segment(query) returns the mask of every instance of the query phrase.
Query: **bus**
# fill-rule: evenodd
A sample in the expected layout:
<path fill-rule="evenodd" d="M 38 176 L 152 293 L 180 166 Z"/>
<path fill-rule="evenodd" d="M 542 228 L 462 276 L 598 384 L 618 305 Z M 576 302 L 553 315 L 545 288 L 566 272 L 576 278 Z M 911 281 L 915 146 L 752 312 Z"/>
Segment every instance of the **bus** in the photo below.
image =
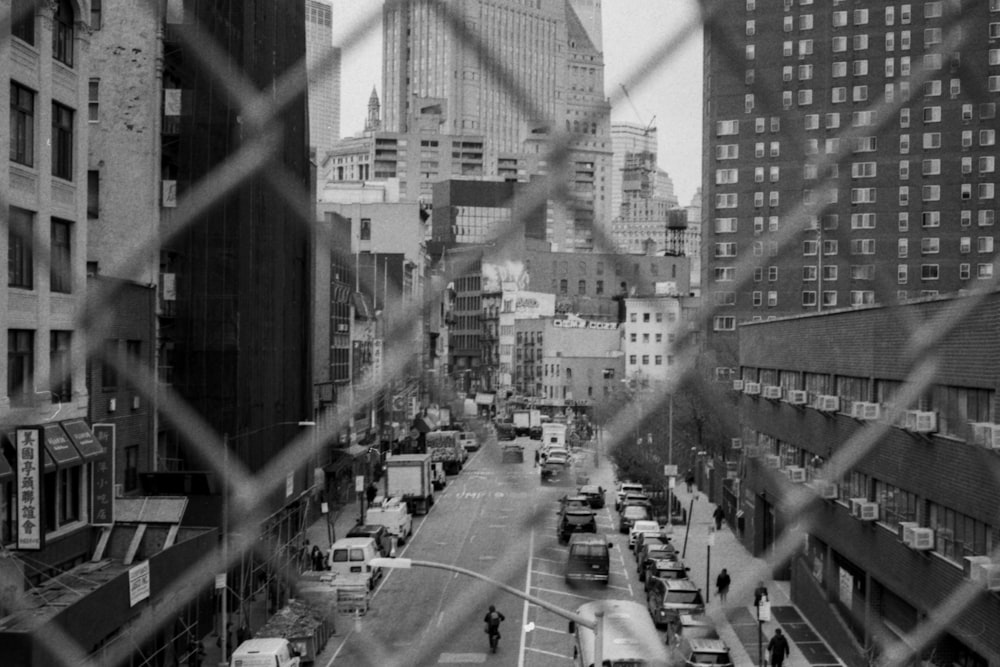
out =
<path fill-rule="evenodd" d="M 597 610 L 603 610 L 602 651 L 601 661 L 596 660 L 595 632 L 576 623 L 570 623 L 570 632 L 574 634 L 574 666 L 579 667 L 602 667 L 602 663 L 614 667 L 669 667 L 668 649 L 653 623 L 644 605 L 629 600 L 602 600 L 585 603 L 575 611 L 579 616 L 591 620 L 596 619 Z"/>

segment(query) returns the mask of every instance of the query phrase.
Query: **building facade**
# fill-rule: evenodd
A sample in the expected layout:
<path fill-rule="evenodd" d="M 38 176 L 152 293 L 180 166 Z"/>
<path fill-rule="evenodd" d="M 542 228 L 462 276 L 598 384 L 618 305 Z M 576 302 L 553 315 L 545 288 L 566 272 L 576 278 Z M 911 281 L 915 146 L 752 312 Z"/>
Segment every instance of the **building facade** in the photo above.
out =
<path fill-rule="evenodd" d="M 332 44 L 333 9 L 330 0 L 306 0 L 306 50 L 309 97 L 309 146 L 316 156 L 321 156 L 340 139 L 340 106 L 341 50 Z"/>
<path fill-rule="evenodd" d="M 675 344 L 679 336 L 683 332 L 682 301 L 678 294 L 667 296 L 650 296 L 624 299 L 626 318 L 624 322 L 621 348 L 623 353 L 625 377 L 635 388 L 650 387 L 668 383 L 675 361 Z"/>
<path fill-rule="evenodd" d="M 737 323 L 770 317 L 899 301 L 971 288 L 991 278 L 997 231 L 996 120 L 1000 73 L 995 42 L 1000 15 L 997 3 L 891 2 L 862 7 L 844 3 L 742 3 L 705 33 L 705 65 L 703 289 L 718 307 L 709 339 L 733 339 Z M 736 276 L 736 265 L 751 260 L 756 268 L 748 282 Z M 738 64 L 728 56 L 739 52 Z"/>
<path fill-rule="evenodd" d="M 928 298 L 894 308 L 882 306 L 786 318 L 739 327 L 740 389 L 732 394 L 742 424 L 738 451 L 726 446 L 734 473 L 718 497 L 747 547 L 757 554 L 764 553 L 785 531 L 800 530 L 802 547 L 777 576 L 791 578 L 792 599 L 842 656 L 857 655 L 860 647 L 878 646 L 880 651 L 947 606 L 963 584 L 991 590 L 995 593 L 971 596 L 921 652 L 922 659 L 937 664 L 1000 665 L 1000 635 L 982 630 L 1000 624 L 997 503 L 1000 462 L 995 426 L 999 412 L 996 356 L 979 341 L 995 332 L 1000 314 L 1000 298 L 993 292 L 969 310 L 964 298 Z M 937 360 L 939 368 L 915 404 L 897 406 L 905 412 L 889 423 L 891 402 L 901 399 L 915 364 L 907 355 L 916 332 L 902 322 L 952 323 L 961 311 L 959 326 L 950 326 L 921 361 Z M 876 439 L 837 477 L 824 468 L 867 434 Z M 794 517 L 777 505 L 795 486 L 807 483 L 818 498 L 798 507 Z"/>

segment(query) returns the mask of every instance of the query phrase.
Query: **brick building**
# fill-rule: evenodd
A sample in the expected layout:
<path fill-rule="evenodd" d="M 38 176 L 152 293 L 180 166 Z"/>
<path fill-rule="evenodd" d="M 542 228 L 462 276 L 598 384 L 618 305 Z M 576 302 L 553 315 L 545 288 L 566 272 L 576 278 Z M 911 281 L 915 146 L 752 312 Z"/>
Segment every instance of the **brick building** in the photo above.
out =
<path fill-rule="evenodd" d="M 1000 319 L 1000 294 L 991 293 L 956 325 L 946 329 L 932 349 L 918 349 L 912 322 L 926 327 L 956 321 L 955 311 L 969 305 L 967 298 L 927 299 L 894 308 L 872 307 L 748 324 L 739 328 L 740 381 L 732 395 L 741 421 L 740 449 L 730 448 L 725 466 L 718 452 L 712 466 L 703 466 L 700 475 L 715 467 L 714 484 L 728 468 L 730 479 L 712 488 L 746 545 L 755 554 L 766 553 L 784 531 L 801 531 L 803 547 L 776 576 L 791 578 L 792 598 L 843 656 L 887 638 L 898 639 L 945 606 L 963 584 L 1000 591 L 1000 565 L 981 569 L 983 580 L 969 584 L 974 560 L 995 553 L 1000 543 L 1000 435 L 993 424 L 1000 420 L 1000 364 L 992 344 Z M 1000 665 L 1000 634 L 983 629 L 1000 627 L 1000 597 L 995 594 L 976 594 L 922 653 L 937 664 Z M 931 386 L 891 424 L 887 408 L 904 391 L 915 360 L 937 363 Z M 840 461 L 864 428 L 874 428 L 875 443 L 836 477 L 821 469 L 835 457 Z M 781 502 L 799 482 L 812 486 L 817 495 L 793 523 Z"/>

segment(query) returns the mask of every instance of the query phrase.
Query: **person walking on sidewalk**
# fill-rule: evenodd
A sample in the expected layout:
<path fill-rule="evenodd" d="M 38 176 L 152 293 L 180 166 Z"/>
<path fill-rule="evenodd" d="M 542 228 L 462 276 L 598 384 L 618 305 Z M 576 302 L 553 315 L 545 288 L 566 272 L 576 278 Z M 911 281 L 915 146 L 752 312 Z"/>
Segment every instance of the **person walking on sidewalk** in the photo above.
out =
<path fill-rule="evenodd" d="M 725 604 L 728 592 L 731 582 L 731 578 L 726 569 L 724 567 L 717 577 L 716 586 L 717 584 L 717 594 L 722 604 Z"/>
<path fill-rule="evenodd" d="M 378 494 L 378 489 L 374 483 L 375 482 L 370 482 L 366 490 L 366 494 L 367 506 L 370 507 Z"/>
<path fill-rule="evenodd" d="M 780 628 L 775 630 L 775 632 L 768 644 L 768 650 L 772 667 L 782 667 L 785 657 L 789 655 L 790 651 L 789 645 Z"/>
<path fill-rule="evenodd" d="M 692 493 L 694 481 L 695 481 L 693 471 L 689 470 L 686 475 L 685 481 L 687 488 L 687 493 Z"/>
<path fill-rule="evenodd" d="M 759 608 L 762 599 L 769 599 L 768 591 L 764 584 L 762 579 L 758 584 L 758 586 L 754 592 L 754 606 Z"/>
<path fill-rule="evenodd" d="M 725 513 L 721 506 L 722 505 L 718 505 L 713 513 L 713 517 L 715 521 L 716 531 L 721 530 L 722 524 L 725 517 Z"/>

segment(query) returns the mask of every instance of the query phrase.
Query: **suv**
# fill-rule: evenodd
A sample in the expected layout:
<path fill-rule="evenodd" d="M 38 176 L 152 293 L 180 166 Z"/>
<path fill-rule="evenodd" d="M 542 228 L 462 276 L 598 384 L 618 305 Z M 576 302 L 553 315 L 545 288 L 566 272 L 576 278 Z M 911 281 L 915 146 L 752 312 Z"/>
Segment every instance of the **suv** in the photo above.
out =
<path fill-rule="evenodd" d="M 597 485 L 586 485 L 581 487 L 578 491 L 579 494 L 587 497 L 591 508 L 596 509 L 602 509 L 605 505 L 605 490 L 601 487 Z"/>
<path fill-rule="evenodd" d="M 496 422 L 496 431 L 497 439 L 502 441 L 509 440 L 514 440 L 516 436 L 515 429 L 513 423 L 500 421 L 502 422 Z"/>
<path fill-rule="evenodd" d="M 601 536 L 582 533 L 577 533 L 570 536 L 569 545 L 564 577 L 567 583 L 571 583 L 576 580 L 597 581 L 607 584 L 609 577 L 609 551 L 614 545 Z"/>
<path fill-rule="evenodd" d="M 560 543 L 567 543 L 573 533 L 583 532 L 596 533 L 596 516 L 594 511 L 590 508 L 586 498 L 581 496 L 572 496 L 562 498 L 557 527 L 557 534 Z"/>
<path fill-rule="evenodd" d="M 690 568 L 684 565 L 682 560 L 671 558 L 666 558 L 662 559 L 652 559 L 646 566 L 644 580 L 647 592 L 651 587 L 653 581 L 657 579 L 684 579 L 688 578 L 688 572 Z"/>
<path fill-rule="evenodd" d="M 367 537 L 373 539 L 380 556 L 385 557 L 389 557 L 392 549 L 391 536 L 386 526 L 374 524 L 357 524 L 344 536 L 349 538 L 360 537 Z"/>
<path fill-rule="evenodd" d="M 701 614 L 705 612 L 705 604 L 700 590 L 695 583 L 688 579 L 670 579 L 650 578 L 647 594 L 647 607 L 654 623 L 660 628 L 678 623 L 680 614 Z"/>
<path fill-rule="evenodd" d="M 643 484 L 630 482 L 620 482 L 616 494 L 615 510 L 619 510 L 626 494 L 631 492 L 638 493 L 643 493 Z"/>
<path fill-rule="evenodd" d="M 639 533 L 652 533 L 658 535 L 665 535 L 665 533 L 657 521 L 653 520 L 635 520 L 630 526 L 628 532 L 628 545 L 630 550 L 634 550 Z"/>
<path fill-rule="evenodd" d="M 642 506 L 628 506 L 622 510 L 619 527 L 619 533 L 628 534 L 634 522 L 638 520 L 649 520 L 651 516 L 649 508 Z"/>
<path fill-rule="evenodd" d="M 727 646 L 721 639 L 715 638 L 710 639 L 704 638 L 682 638 L 672 652 L 687 667 L 713 666 L 718 667 L 732 667 L 733 663 Z"/>
<path fill-rule="evenodd" d="M 636 551 L 637 565 L 637 573 L 639 581 L 645 581 L 646 573 L 646 569 L 650 562 L 657 559 L 669 559 L 677 557 L 677 550 L 667 537 L 666 543 L 658 541 L 644 540 L 643 545 Z"/>

